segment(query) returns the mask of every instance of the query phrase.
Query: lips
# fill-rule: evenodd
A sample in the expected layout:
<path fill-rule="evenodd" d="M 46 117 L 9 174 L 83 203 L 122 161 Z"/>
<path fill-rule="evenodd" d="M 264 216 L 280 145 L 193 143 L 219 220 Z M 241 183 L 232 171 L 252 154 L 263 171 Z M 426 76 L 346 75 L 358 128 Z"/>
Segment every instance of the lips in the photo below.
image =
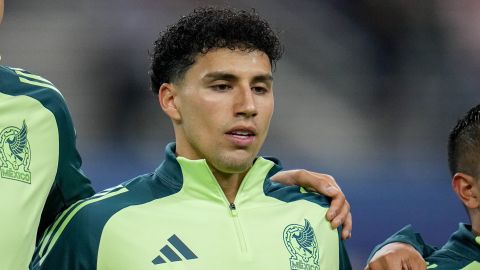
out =
<path fill-rule="evenodd" d="M 235 136 L 255 136 L 255 133 L 251 131 L 247 130 L 236 130 L 228 132 L 227 133 L 227 134 Z"/>
<path fill-rule="evenodd" d="M 256 130 L 252 127 L 235 127 L 225 133 L 226 137 L 235 145 L 244 147 L 249 145 L 253 143 L 255 139 L 256 135 Z"/>

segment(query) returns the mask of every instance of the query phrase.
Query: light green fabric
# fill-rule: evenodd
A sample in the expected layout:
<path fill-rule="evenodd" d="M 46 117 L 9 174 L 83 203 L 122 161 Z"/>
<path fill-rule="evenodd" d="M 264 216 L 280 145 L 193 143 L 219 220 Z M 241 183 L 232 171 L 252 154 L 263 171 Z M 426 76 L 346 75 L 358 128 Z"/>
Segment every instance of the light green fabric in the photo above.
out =
<path fill-rule="evenodd" d="M 134 269 L 138 270 L 155 269 L 205 269 L 214 270 L 227 269 L 231 270 L 262 269 L 291 270 L 291 254 L 285 242 L 285 229 L 292 225 L 302 228 L 306 218 L 314 229 L 315 239 L 318 244 L 318 263 L 316 267 L 310 268 L 306 265 L 311 263 L 304 262 L 303 269 L 323 269 L 334 270 L 339 267 L 339 238 L 337 230 L 333 230 L 325 217 L 327 209 L 306 200 L 300 200 L 288 203 L 266 196 L 263 191 L 263 182 L 273 163 L 262 158 L 258 159 L 243 181 L 235 201 L 236 210 L 232 210 L 228 201 L 204 160 L 188 160 L 181 157 L 177 159 L 181 167 L 184 181 L 181 191 L 169 196 L 143 204 L 130 206 L 119 211 L 109 219 L 103 230 L 98 253 L 97 269 L 102 270 L 110 269 L 121 270 Z M 179 254 L 182 261 L 170 262 L 159 250 L 166 245 L 175 250 L 167 241 L 174 233 L 199 257 L 188 261 Z M 159 255 L 168 263 L 154 266 L 151 261 Z M 293 263 L 302 264 L 300 259 Z M 132 237 L 125 237 L 126 233 Z"/>
<path fill-rule="evenodd" d="M 0 177 L 0 211 L 2 218 L 1 222 L 0 239 L 0 269 L 26 269 L 33 253 L 36 236 L 36 232 L 44 204 L 55 178 L 57 170 L 59 151 L 58 140 L 58 132 L 55 117 L 50 111 L 42 106 L 37 100 L 27 96 L 12 96 L 0 93 L 0 156 L 0 169 L 2 173 Z M 16 148 L 22 150 L 16 157 L 13 153 L 9 142 L 15 141 L 14 136 L 22 129 L 23 121 L 25 121 L 26 133 L 26 145 Z"/>
<path fill-rule="evenodd" d="M 104 193 L 96 195 L 71 207 L 48 232 L 32 261 L 32 270 L 83 270 L 87 269 L 110 270 L 185 269 L 192 270 L 201 269 L 262 270 L 266 269 L 287 270 L 351 269 L 344 245 L 339 239 L 339 230 L 333 229 L 325 217 L 328 206 L 328 199 L 317 194 L 300 192 L 299 187 L 287 187 L 273 183 L 267 178 L 282 168 L 272 161 L 258 157 L 242 181 L 234 202 L 230 204 L 205 160 L 189 160 L 175 155 L 175 143 L 166 146 L 165 160 L 154 172 L 136 177 Z"/>
<path fill-rule="evenodd" d="M 465 268 L 460 269 L 462 270 L 480 270 L 480 263 L 479 263 L 475 261 L 473 262 L 465 267 Z"/>

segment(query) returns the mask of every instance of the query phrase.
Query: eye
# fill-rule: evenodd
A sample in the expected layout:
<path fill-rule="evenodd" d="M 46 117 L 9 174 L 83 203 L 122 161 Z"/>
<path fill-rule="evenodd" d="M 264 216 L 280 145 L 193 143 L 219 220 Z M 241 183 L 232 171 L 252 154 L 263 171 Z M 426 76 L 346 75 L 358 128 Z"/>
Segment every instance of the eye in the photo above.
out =
<path fill-rule="evenodd" d="M 230 90 L 232 87 L 230 85 L 226 84 L 219 84 L 215 85 L 212 85 L 210 88 L 214 90 L 214 91 L 223 92 Z"/>
<path fill-rule="evenodd" d="M 256 87 L 252 87 L 252 91 L 256 94 L 261 95 L 268 93 L 269 89 L 265 88 L 267 87 L 258 86 L 254 86 Z"/>

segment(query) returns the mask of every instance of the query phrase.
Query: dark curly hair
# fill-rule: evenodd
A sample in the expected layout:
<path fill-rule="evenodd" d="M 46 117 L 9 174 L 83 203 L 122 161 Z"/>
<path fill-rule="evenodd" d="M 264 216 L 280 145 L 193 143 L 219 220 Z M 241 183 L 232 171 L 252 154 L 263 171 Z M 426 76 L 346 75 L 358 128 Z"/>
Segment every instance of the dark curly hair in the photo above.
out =
<path fill-rule="evenodd" d="M 477 105 L 468 111 L 464 117 L 458 121 L 455 127 L 451 132 L 449 136 L 448 147 L 448 153 L 449 165 L 452 176 L 457 172 L 462 172 L 475 177 L 479 177 L 480 161 L 480 105 Z"/>
<path fill-rule="evenodd" d="M 247 50 L 258 50 L 263 52 L 268 56 L 272 67 L 280 59 L 283 51 L 278 37 L 267 22 L 256 14 L 254 10 L 250 12 L 215 8 L 198 8 L 188 15 L 183 17 L 179 21 L 162 32 L 154 44 L 154 50 L 151 56 L 152 64 L 149 72 L 152 91 L 157 94 L 162 83 L 175 81 L 181 79 L 190 66 L 194 64 L 196 56 L 200 53 L 204 54 L 215 48 L 223 48 Z"/>

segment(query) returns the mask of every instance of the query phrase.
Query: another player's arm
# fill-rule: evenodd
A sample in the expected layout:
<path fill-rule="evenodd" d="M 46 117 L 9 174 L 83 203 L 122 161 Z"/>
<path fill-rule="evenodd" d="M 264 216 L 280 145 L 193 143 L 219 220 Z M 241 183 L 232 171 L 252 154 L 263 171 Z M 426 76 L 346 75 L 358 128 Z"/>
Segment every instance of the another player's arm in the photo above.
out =
<path fill-rule="evenodd" d="M 369 257 L 365 270 L 387 270 L 406 269 L 419 270 L 426 269 L 426 263 L 424 259 L 430 256 L 437 248 L 428 245 L 424 242 L 420 234 L 416 233 L 410 225 L 408 225 L 390 237 L 382 243 L 374 248 Z"/>
<path fill-rule="evenodd" d="M 332 228 L 336 228 L 342 225 L 342 231 L 341 235 L 344 240 L 351 237 L 352 223 L 352 216 L 350 210 L 350 205 L 341 189 L 332 176 L 326 174 L 322 174 L 305 170 L 289 170 L 287 171 L 282 171 L 272 176 L 271 180 L 287 185 L 294 185 L 301 186 L 310 191 L 316 192 L 326 196 L 332 199 L 330 207 L 326 214 L 326 218 L 331 222 Z"/>
<path fill-rule="evenodd" d="M 47 198 L 42 214 L 37 235 L 37 240 L 41 237 L 46 228 L 55 220 L 56 216 L 78 200 L 92 196 L 94 192 L 89 179 L 85 176 L 81 169 L 82 160 L 76 146 L 76 135 L 71 117 L 66 104 L 62 96 L 54 90 L 48 90 L 51 95 L 50 101 L 55 103 L 55 111 L 53 111 L 57 122 L 59 137 L 59 160 L 57 172 L 54 183 Z"/>
<path fill-rule="evenodd" d="M 347 251 L 345 245 L 345 243 L 341 240 L 339 240 L 339 270 L 352 270 L 352 268 Z"/>

